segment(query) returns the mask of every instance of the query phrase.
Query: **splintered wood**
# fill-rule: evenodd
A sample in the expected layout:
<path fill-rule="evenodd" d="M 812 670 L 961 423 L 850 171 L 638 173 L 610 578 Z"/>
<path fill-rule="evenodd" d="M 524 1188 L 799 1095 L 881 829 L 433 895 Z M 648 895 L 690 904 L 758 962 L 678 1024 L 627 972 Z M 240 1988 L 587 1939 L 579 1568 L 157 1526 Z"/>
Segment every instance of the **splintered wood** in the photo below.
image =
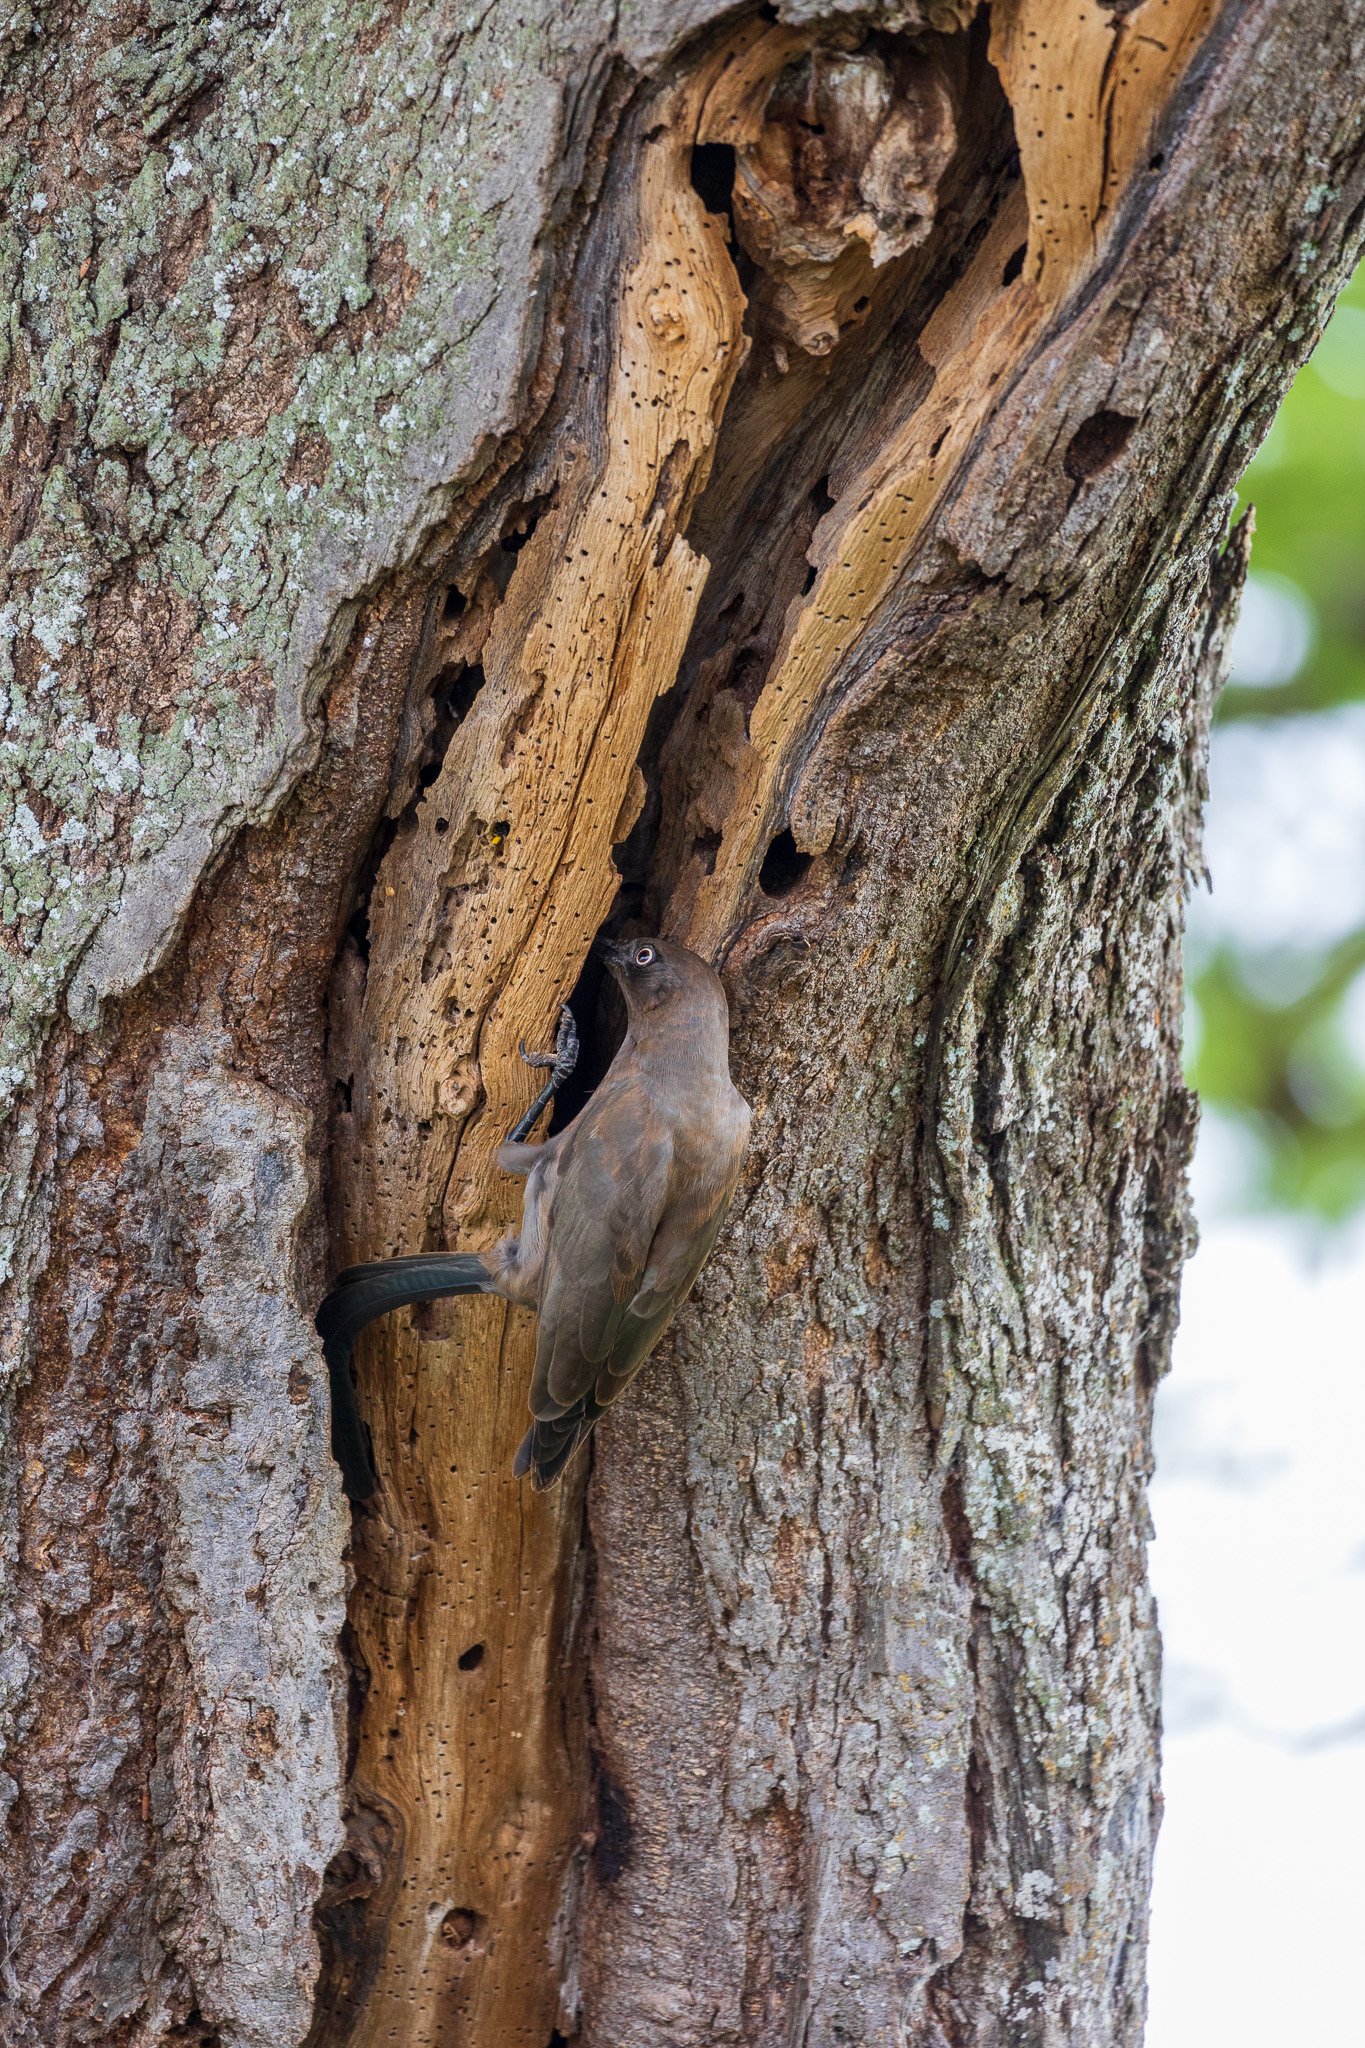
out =
<path fill-rule="evenodd" d="M 703 951 L 722 947 L 751 898 L 765 848 L 787 821 L 801 851 L 822 852 L 828 834 L 803 806 L 795 772 L 820 706 L 840 686 L 877 607 L 908 564 L 913 545 L 992 413 L 1006 373 L 1023 362 L 1044 331 L 1054 305 L 1075 289 L 1098 259 L 1124 189 L 1169 91 L 1213 12 L 1213 0 L 1147 0 L 1124 14 L 1095 0 L 1016 0 L 993 14 L 992 54 L 1012 105 L 1024 172 L 1024 191 L 1004 207 L 972 263 L 920 336 L 920 351 L 936 372 L 930 395 L 845 489 L 817 529 L 812 555 L 819 572 L 809 595 L 790 612 L 784 641 L 752 714 L 738 797 L 710 870 L 684 878 L 678 893 L 694 941 Z M 1090 67 L 1088 100 L 1073 71 L 1078 40 Z M 1027 239 L 1028 256 L 1020 273 L 1009 282 L 1011 253 Z M 1037 112 L 1040 76 L 1058 88 Z"/>
<path fill-rule="evenodd" d="M 343 968 L 335 1044 L 351 1099 L 337 1120 L 334 1161 L 343 1225 L 337 1263 L 441 1246 L 484 1247 L 515 1219 L 521 1187 L 495 1172 L 492 1154 L 531 1093 L 517 1040 L 545 1045 L 618 887 L 611 851 L 628 833 L 645 794 L 639 763 L 651 708 L 679 675 L 709 568 L 685 537 L 747 348 L 745 306 L 723 216 L 709 212 L 690 181 L 696 144 L 756 149 L 776 81 L 816 45 L 819 33 L 752 22 L 713 52 L 632 130 L 633 165 L 606 189 L 623 214 L 593 385 L 567 407 L 556 487 L 520 551 L 504 595 L 482 582 L 452 625 L 434 624 L 430 668 L 481 681 L 380 864 L 369 902 L 369 959 Z M 384 2048 L 547 2040 L 559 2014 L 552 1930 L 571 1912 L 570 1877 L 584 1825 L 585 1737 L 567 1665 L 580 1482 L 538 1497 L 510 1477 L 533 1364 L 532 1320 L 489 1300 L 467 1300 L 376 1325 L 357 1351 L 359 1388 L 384 1486 L 377 1509 L 359 1517 L 352 1625 L 367 1684 L 352 1786 L 371 1865 L 321 2038 Z M 870 642 L 869 627 L 964 459 L 980 442 L 1001 389 L 1099 258 L 1161 110 L 1212 12 L 1212 0 L 1149 0 L 1121 9 L 1090 0 L 998 0 L 989 51 L 1012 107 L 1023 172 L 918 337 L 933 382 L 842 486 L 813 532 L 811 587 L 792 602 L 739 741 L 734 788 L 716 840 L 665 888 L 672 933 L 718 958 L 753 914 L 763 854 L 785 828 L 801 853 L 821 854 L 835 826 L 811 791 L 818 732 Z M 901 73 L 933 97 L 915 219 L 865 211 L 894 145 L 908 163 L 914 129 L 877 109 L 865 127 L 871 169 L 850 177 L 852 224 L 821 218 L 808 275 L 789 221 L 782 241 L 783 347 L 839 348 L 932 215 L 932 177 L 974 112 L 912 48 Z M 844 27 L 813 90 L 834 91 L 857 35 Z M 754 157 L 770 183 L 786 144 Z M 722 465 L 742 477 L 744 449 Z"/>
<path fill-rule="evenodd" d="M 337 1134 L 345 1192 L 345 1260 L 441 1244 L 486 1245 L 515 1219 L 522 1186 L 495 1172 L 492 1155 L 530 1093 L 517 1040 L 546 1043 L 618 884 L 610 854 L 639 804 L 638 757 L 651 704 L 676 675 L 706 571 L 678 530 L 709 468 L 716 427 L 742 354 L 742 299 L 723 235 L 688 181 L 700 78 L 667 101 L 642 149 L 626 263 L 605 354 L 605 420 L 586 419 L 555 499 L 526 542 L 482 648 L 483 682 L 431 783 L 381 865 L 371 898 L 365 990 L 351 1038 L 352 1105 Z M 384 1487 L 379 1511 L 359 1521 L 353 1628 L 370 1679 L 353 1779 L 357 1802 L 372 1813 L 386 1881 L 375 1895 L 350 1997 L 370 1978 L 351 2038 L 362 2043 L 447 2043 L 455 2016 L 467 2041 L 548 2037 L 557 2001 L 546 1952 L 580 1818 L 583 1763 L 559 1710 L 569 1617 L 565 1571 L 581 1502 L 573 1483 L 539 1498 L 511 1477 L 534 1359 L 532 1319 L 493 1302 L 467 1300 L 441 1312 L 441 1337 L 394 1316 L 361 1345 L 357 1374 Z M 456 625 L 447 653 L 458 653 L 472 629 Z"/>
<path fill-rule="evenodd" d="M 1051 304 L 1068 292 L 1098 254 L 1118 204 L 1149 146 L 1154 123 L 1216 12 L 1216 0 L 1140 0 L 1136 6 L 1107 6 L 1093 0 L 1001 0 L 992 10 L 991 56 L 1011 102 L 1029 206 L 1028 276 Z"/>

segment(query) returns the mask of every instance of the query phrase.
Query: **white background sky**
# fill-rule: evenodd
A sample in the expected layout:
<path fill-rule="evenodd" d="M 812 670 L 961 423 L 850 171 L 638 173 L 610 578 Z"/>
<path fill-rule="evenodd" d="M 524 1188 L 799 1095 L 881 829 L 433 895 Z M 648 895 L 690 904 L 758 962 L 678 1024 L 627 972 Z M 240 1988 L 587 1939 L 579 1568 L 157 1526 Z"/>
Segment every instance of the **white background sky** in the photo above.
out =
<path fill-rule="evenodd" d="M 1206 1116 L 1194 1181 L 1203 1242 L 1187 1272 L 1173 1371 L 1159 1393 L 1152 1563 L 1165 1644 L 1165 1816 L 1156 1865 L 1147 2048 L 1365 2048 L 1365 1342 L 1365 1222 L 1325 1243 L 1287 1220 L 1238 1217 L 1247 1154 L 1234 1129 Z M 1241 722 L 1215 734 L 1208 838 L 1215 893 L 1192 905 L 1192 949 L 1220 937 L 1287 950 L 1328 941 L 1365 920 L 1365 705 L 1299 720 Z M 1273 584 L 1259 578 L 1239 632 L 1241 681 L 1277 681 L 1303 657 L 1291 631 Z M 1347 1010 L 1365 1062 L 1365 987 Z"/>
<path fill-rule="evenodd" d="M 1156 1862 L 1148 2048 L 1344 2048 L 1365 2042 L 1365 1504 L 1365 1377 L 1361 1371 L 1365 1231 L 1314 1268 L 1277 1224 L 1212 1223 L 1187 1275 L 1175 1366 L 1160 1395 L 1152 1563 L 1166 1650 L 1165 1817 Z"/>

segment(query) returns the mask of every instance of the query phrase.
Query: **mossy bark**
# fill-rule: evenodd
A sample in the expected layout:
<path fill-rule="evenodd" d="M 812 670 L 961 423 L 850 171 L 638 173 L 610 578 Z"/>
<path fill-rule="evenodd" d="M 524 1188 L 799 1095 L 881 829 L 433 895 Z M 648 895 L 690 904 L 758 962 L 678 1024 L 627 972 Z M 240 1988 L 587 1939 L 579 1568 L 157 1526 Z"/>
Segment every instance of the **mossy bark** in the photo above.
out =
<path fill-rule="evenodd" d="M 1359 249 L 1365 9 L 1310 0 L 997 0 L 488 6 L 369 0 L 213 8 L 116 4 L 11 10 L 0 109 L 4 768 L 4 1609 L 0 1625 L 8 2036 L 17 2044 L 546 2043 L 554 2030 L 599 2048 L 1138 2042 L 1156 1771 L 1158 1649 L 1144 1566 L 1150 1401 L 1175 1318 L 1192 1109 L 1178 1075 L 1180 904 L 1198 874 L 1203 742 L 1246 547 L 1226 540 L 1234 483 Z M 508 1213 L 490 1150 L 527 1091 L 513 1054 L 576 988 L 592 1066 L 612 1028 L 584 966 L 596 930 L 634 918 L 690 941 L 723 967 L 756 1135 L 746 1186 L 695 1298 L 570 1487 L 535 1502 L 507 1477 L 528 1375 L 525 1320 L 469 1302 L 386 1325 L 359 1358 L 385 1493 L 352 1525 L 332 1467 L 312 1305 L 344 1258 L 487 1240 Z"/>

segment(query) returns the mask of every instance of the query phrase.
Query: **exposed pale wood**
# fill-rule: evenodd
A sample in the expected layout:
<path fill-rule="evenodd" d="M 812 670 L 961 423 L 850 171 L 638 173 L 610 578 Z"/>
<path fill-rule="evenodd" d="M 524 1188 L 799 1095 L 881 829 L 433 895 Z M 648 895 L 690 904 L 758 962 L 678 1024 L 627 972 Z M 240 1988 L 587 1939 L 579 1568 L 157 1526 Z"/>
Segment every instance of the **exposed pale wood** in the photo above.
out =
<path fill-rule="evenodd" d="M 720 222 L 705 211 L 688 178 L 699 108 L 724 66 L 720 57 L 649 110 L 620 278 L 604 339 L 605 420 L 591 418 L 602 388 L 591 384 L 550 506 L 518 555 L 505 600 L 434 641 L 431 664 L 481 657 L 485 681 L 378 875 L 371 899 L 369 960 L 348 1061 L 355 1097 L 337 1135 L 347 1222 L 339 1258 L 366 1258 L 437 1242 L 484 1246 L 516 1218 L 522 1185 L 495 1171 L 491 1156 L 530 1093 L 517 1040 L 546 1043 L 619 883 L 610 854 L 640 807 L 639 755 L 650 707 L 676 675 L 707 568 L 677 531 L 709 469 L 717 424 L 743 354 L 742 301 Z M 531 1317 L 490 1302 L 458 1302 L 418 1334 L 407 1317 L 390 1318 L 363 1346 L 358 1378 L 385 1488 L 376 1513 L 362 1518 L 353 1627 L 370 1680 L 355 1771 L 356 1796 L 388 1816 L 400 1839 L 366 1939 L 378 1963 L 353 2037 L 358 2044 L 444 2044 L 458 2015 L 472 2040 L 546 2039 L 558 2001 L 546 1937 L 561 1904 L 585 1794 L 581 1741 L 563 1723 L 568 1581 L 581 1509 L 577 1482 L 539 1498 L 511 1477 L 512 1456 L 525 1427 L 534 1338 Z M 462 1674 L 457 1659 L 481 1645 L 477 1670 Z"/>
<path fill-rule="evenodd" d="M 830 2048 L 852 2039 L 942 2048 L 1136 2048 L 1156 1786 L 1156 1685 L 1142 1536 L 1151 1390 L 1170 1345 L 1190 1119 L 1176 1044 L 1180 888 L 1194 865 L 1201 737 L 1243 552 L 1219 547 L 1232 484 L 1360 245 L 1365 0 L 1073 0 L 788 0 L 737 20 L 726 0 L 536 0 L 479 10 L 332 0 L 323 8 L 69 10 L 60 37 L 11 23 L 3 110 L 14 230 L 0 256 L 15 314 L 1 338 L 8 877 L 3 1082 L 27 1093 L 4 1133 L 6 1456 L 0 1463 L 0 1666 L 7 2018 L 17 2048 L 286 2048 L 307 2030 L 320 1937 L 326 1970 L 310 2042 L 547 2048 L 552 2024 L 587 2048 Z M 355 1528 L 352 1628 L 337 1654 L 346 1534 L 311 1317 L 330 1259 L 493 1237 L 516 1203 L 489 1155 L 530 1089 L 514 1040 L 547 1036 L 621 868 L 617 908 L 693 936 L 725 960 L 738 1073 L 756 1108 L 752 1174 L 694 1300 L 594 1443 L 585 1545 L 575 1499 L 523 1497 L 506 1475 L 524 1417 L 529 1328 L 483 1302 L 444 1304 L 382 1330 L 359 1360 L 389 1492 Z M 692 140 L 735 148 L 734 245 L 688 186 Z M 721 209 L 726 163 L 696 167 Z M 590 1058 L 609 1049 L 584 993 Z"/>
<path fill-rule="evenodd" d="M 793 763 L 817 710 L 882 599 L 906 569 L 913 545 L 993 411 L 1002 378 L 1025 358 L 1059 300 L 1078 286 L 1096 261 L 1125 185 L 1184 64 L 1215 11 L 1211 0 L 1150 0 L 1122 15 L 1094 0 L 1016 0 L 993 28 L 992 54 L 1012 103 L 1024 172 L 1030 259 L 1013 283 L 1002 282 L 1026 222 L 1014 207 L 1002 212 L 964 277 L 925 327 L 919 348 L 936 373 L 930 396 L 848 484 L 817 530 L 810 555 L 820 571 L 810 595 L 792 606 L 782 646 L 749 720 L 749 745 L 739 770 L 739 787 L 714 865 L 681 893 L 685 929 L 704 950 L 723 944 L 788 800 Z M 821 852 L 821 829 L 796 797 L 791 820 L 799 847 Z M 1078 47 L 1096 76 L 1077 85 L 1075 66 Z M 1149 16 L 1162 20 L 1165 41 L 1156 41 Z M 1060 233 L 1051 225 L 1058 215 L 1077 225 Z M 1048 83 L 1067 88 L 1037 99 Z"/>
<path fill-rule="evenodd" d="M 1094 259 L 1176 82 L 1217 12 L 1217 0 L 1140 0 L 1136 6 L 1106 6 L 1102 0 L 1004 0 L 992 9 L 991 53 L 1011 100 L 1030 207 L 1029 256 L 1026 272 L 1049 303 L 1060 301 Z"/>
<path fill-rule="evenodd" d="M 648 710 L 678 672 L 707 568 L 675 530 L 708 475 L 727 396 L 744 355 L 743 304 L 720 220 L 706 214 L 688 183 L 692 141 L 755 142 L 774 79 L 810 45 L 811 35 L 752 23 L 649 114 L 627 239 L 602 429 L 586 432 L 514 567 L 506 598 L 436 639 L 432 661 L 481 657 L 485 681 L 379 875 L 370 905 L 370 954 L 353 1053 L 355 1098 L 340 1140 L 348 1156 L 346 1258 L 372 1257 L 436 1242 L 483 1245 L 513 1218 L 520 1191 L 492 1169 L 491 1152 L 526 1098 L 517 1037 L 546 1038 L 616 890 L 611 846 L 625 834 Z M 544 1939 L 560 1903 L 579 1813 L 581 1761 L 556 1712 L 566 1627 L 565 1573 L 580 1510 L 575 1485 L 538 1501 L 509 1479 L 532 1360 L 529 1318 L 472 1301 L 428 1317 L 423 1334 L 399 1317 L 369 1339 L 360 1378 L 386 1491 L 378 1515 L 364 1519 L 354 1626 L 371 1685 L 363 1716 L 354 1787 L 400 1830 L 397 1891 L 375 1897 L 377 1969 L 354 2040 L 435 2045 L 458 2013 L 478 2038 L 546 2027 L 554 2007 Z M 712 871 L 681 878 L 670 912 L 674 928 L 714 957 L 730 942 L 767 843 L 789 813 L 798 846 L 820 852 L 831 825 L 792 788 L 792 768 L 818 710 L 990 414 L 997 387 L 1044 327 L 1051 306 L 1029 273 L 1001 282 L 1026 225 L 1023 200 L 1006 206 L 920 339 L 934 388 L 845 488 L 813 538 L 814 588 L 790 608 L 785 639 L 752 712 Z M 1033 231 L 1057 174 L 1095 191 L 1084 234 L 1050 256 L 1050 298 L 1080 281 L 1097 254 L 1099 211 L 1116 192 L 1105 129 L 1087 124 L 1083 167 L 1025 153 Z M 1155 69 L 1126 87 L 1153 120 L 1170 76 Z M 456 1660 L 476 1642 L 484 1647 L 477 1673 L 460 1675 Z M 1024 11 L 1016 33 L 1048 38 Z"/>

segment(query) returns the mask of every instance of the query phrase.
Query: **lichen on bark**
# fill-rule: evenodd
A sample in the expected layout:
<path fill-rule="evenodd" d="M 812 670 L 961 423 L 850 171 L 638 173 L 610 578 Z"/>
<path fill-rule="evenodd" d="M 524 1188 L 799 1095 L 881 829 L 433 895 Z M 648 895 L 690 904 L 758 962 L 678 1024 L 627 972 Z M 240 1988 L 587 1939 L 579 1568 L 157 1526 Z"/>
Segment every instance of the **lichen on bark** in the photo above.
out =
<path fill-rule="evenodd" d="M 11 1855 L 6 1960 L 17 2044 L 298 2041 L 308 2025 L 321 1895 L 330 1973 L 314 2039 L 578 2030 L 584 2043 L 1136 2041 L 1152 1813 L 1155 1655 L 1141 1559 L 1146 1402 L 1165 1355 L 1184 1234 L 1174 958 L 1226 569 L 1214 568 L 1235 477 L 1360 239 L 1359 14 L 1307 0 L 1165 10 L 1070 2 L 1078 57 L 1040 125 L 1023 126 L 1061 0 L 866 5 L 485 7 L 365 0 L 212 8 L 130 3 L 13 13 L 0 118 L 4 611 L 8 1173 L 6 1629 L 0 1654 Z M 626 905 L 724 961 L 741 1077 L 758 1110 L 753 1174 L 693 1307 L 595 1453 L 587 1554 L 575 1558 L 576 1497 L 522 1509 L 495 1454 L 516 1420 L 497 1339 L 470 1316 L 392 1327 L 371 1414 L 403 1494 L 363 1532 L 373 1665 L 337 1657 L 345 1534 L 309 1317 L 333 1240 L 494 1226 L 486 1140 L 515 1078 L 511 1045 L 571 987 L 620 865 Z M 827 191 L 776 195 L 790 304 L 762 278 L 768 230 L 725 212 L 726 152 L 771 176 L 815 74 L 867 93 L 845 222 Z M 419 1868 L 409 1814 L 462 1773 L 479 1795 Z M 492 1622 L 457 1675 L 422 1661 L 464 1599 Z M 447 1457 L 456 1389 L 495 1453 L 486 1472 Z M 573 740 L 562 846 L 535 777 Z M 357 1777 L 339 1856 L 348 1742 L 393 1770 L 374 1800 Z M 572 611 L 593 685 L 543 657 Z M 914 222 L 885 205 L 884 161 L 912 162 Z M 612 379 L 668 433 L 605 424 Z M 647 346 L 605 347 L 623 307 L 649 323 Z M 499 950 L 492 913 L 528 918 L 534 945 Z"/>
<path fill-rule="evenodd" d="M 156 4 L 144 18 L 74 8 L 68 36 L 30 35 L 11 56 L 1 286 L 10 314 L 2 360 L 10 394 L 2 422 L 13 518 L 3 629 L 9 914 L 17 928 L 2 1058 L 10 1095 L 32 1081 L 35 1057 L 65 999 L 83 1027 L 159 961 L 208 862 L 243 820 L 265 815 L 317 747 L 309 712 L 365 587 L 411 554 L 516 417 L 524 366 L 535 359 L 545 230 L 580 169 L 556 67 L 560 31 L 503 20 L 309 0 L 246 25 L 229 14 Z"/>
<path fill-rule="evenodd" d="M 3 110 L 3 526 L 4 1031 L 7 1404 L 32 1379 L 5 1462 L 5 1549 L 13 1595 L 4 1626 L 0 1731 L 9 1741 L 11 1823 L 35 1882 L 10 1909 L 16 2039 L 154 2039 L 191 2024 L 239 2041 L 301 2037 L 317 1960 L 309 1914 L 337 1827 L 344 1689 L 336 1659 L 344 1541 L 304 1295 L 317 1287 L 317 1103 L 302 1075 L 319 1053 L 313 1021 L 342 895 L 373 818 L 342 819 L 332 863 L 314 839 L 292 868 L 299 937 L 252 992 L 266 1021 L 233 1035 L 203 1066 L 156 1050 L 168 1021 L 206 1048 L 222 1039 L 222 974 L 202 1016 L 181 933 L 197 888 L 255 821 L 277 818 L 324 745 L 322 703 L 366 592 L 412 556 L 526 411 L 558 241 L 579 189 L 610 60 L 571 76 L 604 32 L 598 9 L 546 20 L 367 4 L 191 9 L 37 9 L 10 20 Z M 224 1200 L 199 1250 L 220 1275 L 194 1314 L 161 1315 L 183 1158 Z M 227 1254 L 235 1203 L 275 1155 L 287 1214 Z M 153 1354 L 199 1357 L 181 1434 Z M 271 1012 L 289 1008 L 291 971 L 315 976 L 292 1047 L 271 1041 Z M 193 1102 L 200 1147 L 152 1144 Z M 94 1645 L 89 1688 L 61 1683 L 76 1645 Z M 174 946 L 176 965 L 142 1010 L 134 998 Z M 147 1213 L 120 1178 L 129 1157 L 144 1162 Z M 304 910 L 312 864 L 322 876 L 311 933 Z M 364 704 L 348 720 L 353 746 L 372 737 Z M 147 1418 L 169 1401 L 154 1454 Z"/>

